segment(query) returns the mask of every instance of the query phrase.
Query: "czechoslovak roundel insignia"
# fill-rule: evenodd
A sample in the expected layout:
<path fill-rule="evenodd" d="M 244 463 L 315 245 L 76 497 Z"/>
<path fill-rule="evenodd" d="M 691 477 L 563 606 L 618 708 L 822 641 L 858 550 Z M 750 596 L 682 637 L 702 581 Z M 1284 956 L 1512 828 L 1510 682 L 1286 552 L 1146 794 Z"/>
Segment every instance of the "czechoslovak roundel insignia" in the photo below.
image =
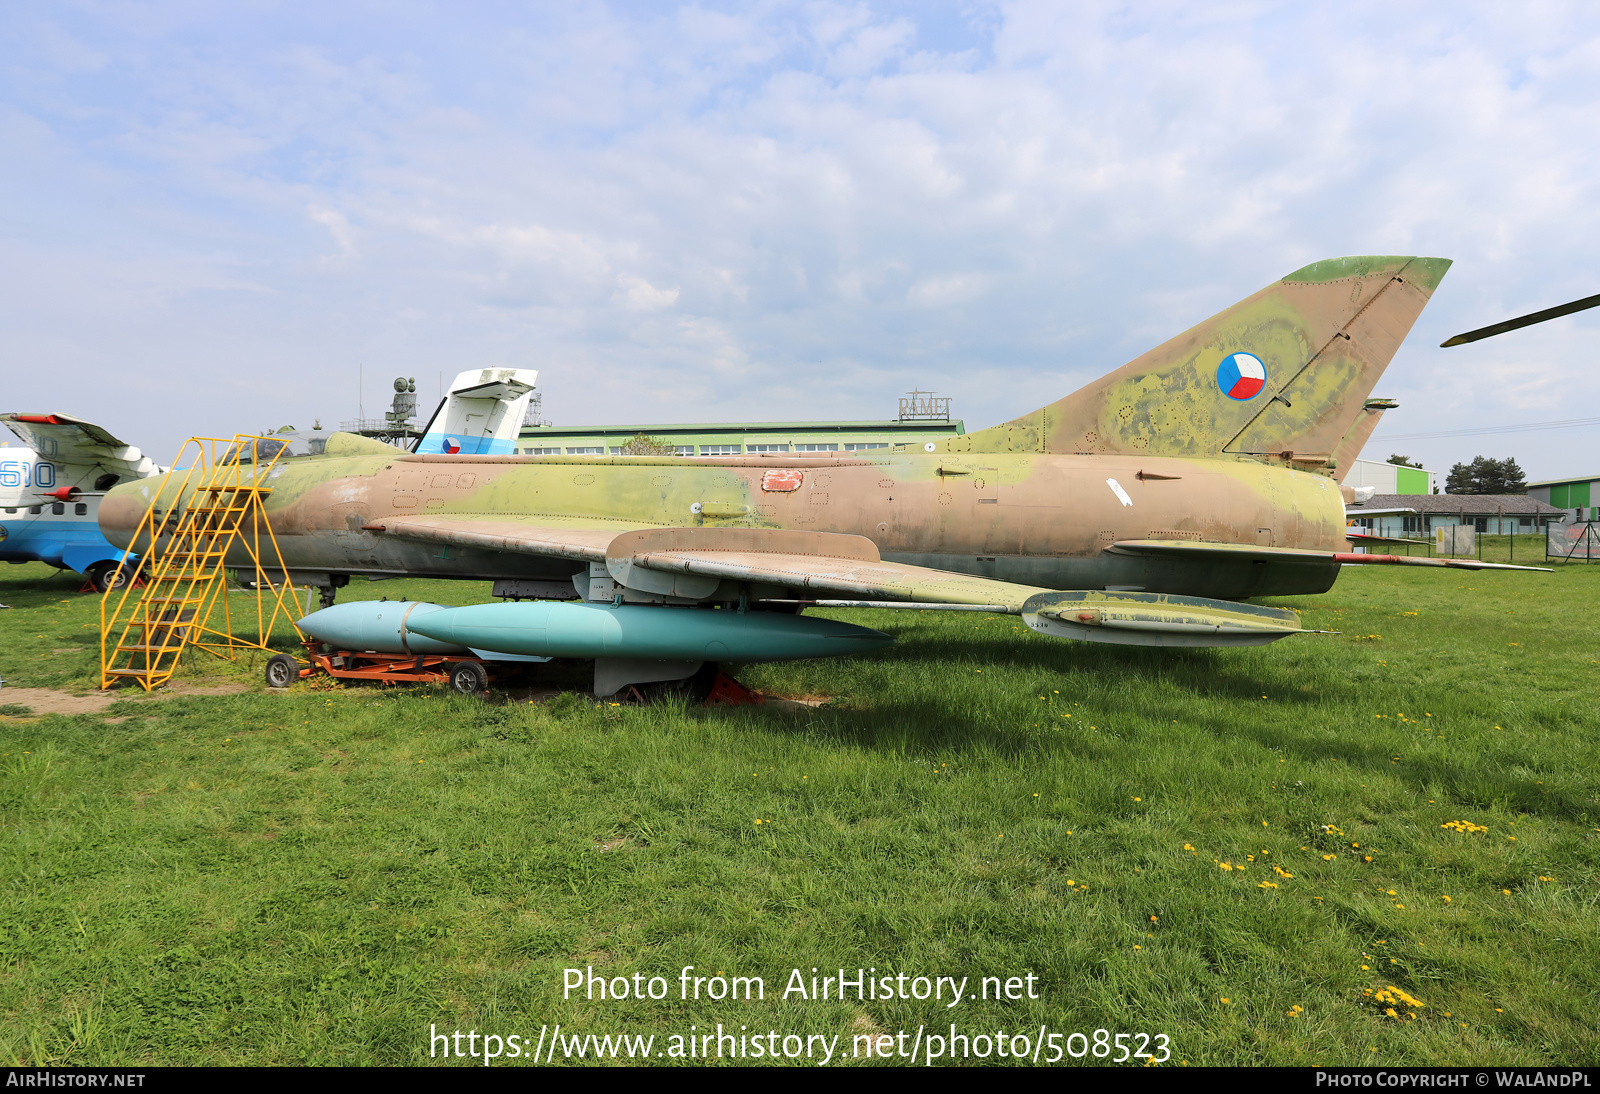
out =
<path fill-rule="evenodd" d="M 1236 400 L 1249 400 L 1262 390 L 1266 377 L 1265 368 L 1260 359 L 1249 353 L 1237 352 L 1229 355 L 1222 360 L 1217 371 L 1217 383 L 1225 395 Z"/>

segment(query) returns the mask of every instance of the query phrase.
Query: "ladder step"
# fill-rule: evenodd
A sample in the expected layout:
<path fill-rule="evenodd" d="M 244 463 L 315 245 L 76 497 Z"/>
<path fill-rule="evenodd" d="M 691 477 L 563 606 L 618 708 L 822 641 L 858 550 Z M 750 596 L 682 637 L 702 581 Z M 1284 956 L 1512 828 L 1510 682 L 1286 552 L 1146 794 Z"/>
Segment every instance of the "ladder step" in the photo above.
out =
<path fill-rule="evenodd" d="M 164 647 L 152 645 L 125 645 L 118 647 L 115 653 L 132 652 L 167 654 L 177 655 L 183 651 L 183 645 L 168 646 Z"/>

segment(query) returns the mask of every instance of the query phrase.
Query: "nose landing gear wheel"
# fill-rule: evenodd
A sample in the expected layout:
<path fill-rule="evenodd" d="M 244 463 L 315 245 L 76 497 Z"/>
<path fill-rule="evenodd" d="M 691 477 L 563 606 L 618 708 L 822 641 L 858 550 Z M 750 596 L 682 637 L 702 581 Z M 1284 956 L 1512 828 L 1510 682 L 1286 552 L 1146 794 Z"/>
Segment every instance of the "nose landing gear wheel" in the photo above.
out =
<path fill-rule="evenodd" d="M 465 695 L 477 695 L 488 690 L 488 676 L 482 665 L 474 662 L 459 662 L 449 669 L 450 686 L 455 692 Z"/>

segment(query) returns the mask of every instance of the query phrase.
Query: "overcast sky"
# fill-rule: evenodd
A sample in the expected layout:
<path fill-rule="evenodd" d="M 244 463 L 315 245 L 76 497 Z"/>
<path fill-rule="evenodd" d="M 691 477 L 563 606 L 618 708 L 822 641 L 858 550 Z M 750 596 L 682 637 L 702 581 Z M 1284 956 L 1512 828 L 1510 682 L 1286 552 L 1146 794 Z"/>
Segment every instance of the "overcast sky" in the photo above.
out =
<path fill-rule="evenodd" d="M 0 410 L 61 411 L 92 419 L 165 461 L 190 433 L 214 434 L 381 414 L 394 375 L 415 376 L 425 405 L 437 398 L 439 376 L 486 365 L 538 368 L 547 417 L 562 424 L 893 417 L 898 395 L 916 385 L 950 395 L 970 431 L 1055 399 L 1308 261 L 1345 254 L 1437 254 L 1457 262 L 1375 393 L 1399 400 L 1365 455 L 1409 454 L 1439 468 L 1480 454 L 1517 457 L 1532 479 L 1600 471 L 1594 427 L 1390 443 L 1384 436 L 1600 416 L 1599 310 L 1461 348 L 1436 348 L 1456 332 L 1600 291 L 1600 9 L 1579 3 L 1108 4 L 1092 3 L 413 4 L 389 3 L 4 4 L 0 29 Z"/>

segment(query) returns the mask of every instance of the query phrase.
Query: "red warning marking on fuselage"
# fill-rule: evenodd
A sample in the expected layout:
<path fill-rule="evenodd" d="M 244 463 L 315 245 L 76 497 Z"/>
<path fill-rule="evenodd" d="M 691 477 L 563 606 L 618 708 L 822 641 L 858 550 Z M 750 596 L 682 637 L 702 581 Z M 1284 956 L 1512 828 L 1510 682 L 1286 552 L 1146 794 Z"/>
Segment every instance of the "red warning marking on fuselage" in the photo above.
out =
<path fill-rule="evenodd" d="M 764 473 L 762 480 L 762 490 L 770 492 L 791 492 L 800 488 L 803 481 L 803 472 L 799 470 L 769 470 Z"/>

